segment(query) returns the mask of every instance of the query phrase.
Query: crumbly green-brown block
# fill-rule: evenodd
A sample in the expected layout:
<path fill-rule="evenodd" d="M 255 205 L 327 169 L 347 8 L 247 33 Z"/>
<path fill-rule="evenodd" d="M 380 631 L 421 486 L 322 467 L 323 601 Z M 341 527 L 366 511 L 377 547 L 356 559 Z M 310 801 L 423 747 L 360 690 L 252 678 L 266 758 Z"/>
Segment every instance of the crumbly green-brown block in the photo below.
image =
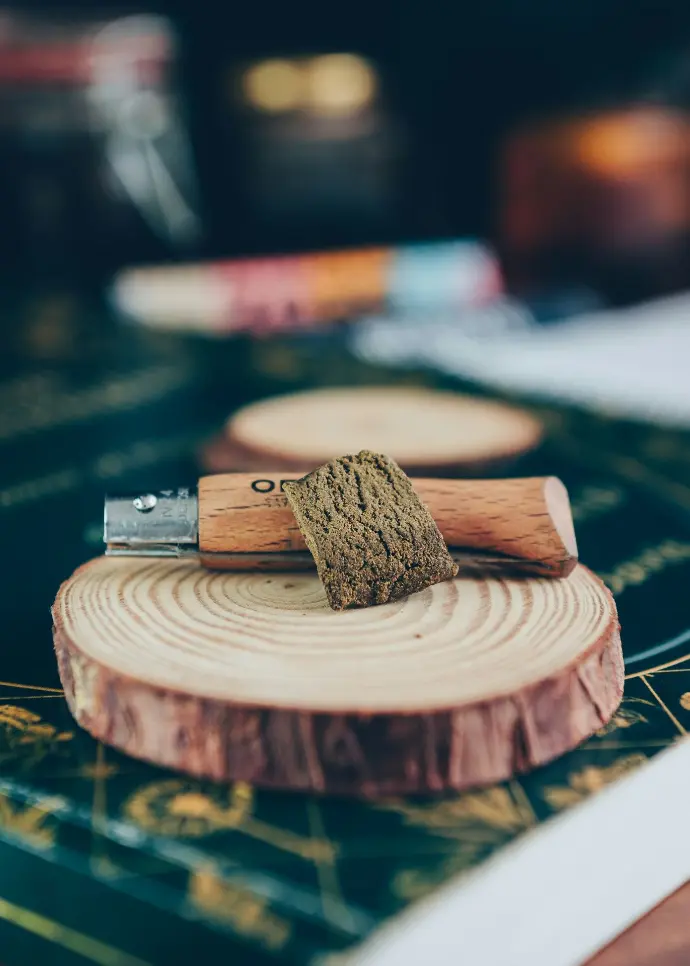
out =
<path fill-rule="evenodd" d="M 330 461 L 299 480 L 284 484 L 284 490 L 309 550 L 313 556 L 331 608 L 364 607 L 398 599 L 455 576 L 458 570 L 428 509 L 420 500 L 406 475 L 394 461 L 383 455 L 364 451 Z"/>

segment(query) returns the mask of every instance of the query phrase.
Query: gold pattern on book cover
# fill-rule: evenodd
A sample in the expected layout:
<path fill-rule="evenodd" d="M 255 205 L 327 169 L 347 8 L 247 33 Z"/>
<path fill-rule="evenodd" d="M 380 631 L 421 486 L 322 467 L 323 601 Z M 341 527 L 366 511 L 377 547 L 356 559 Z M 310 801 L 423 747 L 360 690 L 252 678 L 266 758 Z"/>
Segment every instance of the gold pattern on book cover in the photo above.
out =
<path fill-rule="evenodd" d="M 125 802 L 122 812 L 141 828 L 154 834 L 175 837 L 201 838 L 216 832 L 234 830 L 284 851 L 309 860 L 332 860 L 333 847 L 329 841 L 297 833 L 283 827 L 259 819 L 253 815 L 254 788 L 243 782 L 237 782 L 226 787 L 190 780 L 173 779 L 144 785 Z"/>
<path fill-rule="evenodd" d="M 518 782 L 511 782 L 509 787 L 494 787 L 474 792 L 468 792 L 453 799 L 416 805 L 403 802 L 393 803 L 390 807 L 402 816 L 406 824 L 424 828 L 428 832 L 453 842 L 447 856 L 431 870 L 423 867 L 404 868 L 395 875 L 392 884 L 393 892 L 400 898 L 410 901 L 425 894 L 439 882 L 469 869 L 484 856 L 498 849 L 535 824 L 536 820 L 528 799 Z"/>
<path fill-rule="evenodd" d="M 603 515 L 619 507 L 625 502 L 626 496 L 625 490 L 620 486 L 585 485 L 571 495 L 571 511 L 574 522 L 577 526 L 583 522 Z"/>
<path fill-rule="evenodd" d="M 0 709 L 0 763 L 7 763 L 11 761 L 20 761 L 28 767 L 34 766 L 50 754 L 61 751 L 64 745 L 73 739 L 74 731 L 60 731 L 50 724 L 42 720 L 41 716 L 23 707 L 12 704 L 1 704 Z"/>
<path fill-rule="evenodd" d="M 654 707 L 654 703 L 644 699 L 643 698 L 624 698 L 618 709 L 611 719 L 595 733 L 597 737 L 604 737 L 609 736 L 619 731 L 627 729 L 636 724 L 645 724 L 648 720 L 644 713 L 644 706 Z"/>
<path fill-rule="evenodd" d="M 4 794 L 0 794 L 0 829 L 10 837 L 17 837 L 25 841 L 35 848 L 43 850 L 51 848 L 55 843 L 57 831 L 57 824 L 52 816 L 55 810 L 54 804 L 47 797 L 37 806 L 14 801 Z"/>
<path fill-rule="evenodd" d="M 163 398 L 189 383 L 194 372 L 189 365 L 163 363 L 154 365 L 122 375 L 116 375 L 96 385 L 78 389 L 72 388 L 55 374 L 47 372 L 34 375 L 29 380 L 21 379 L 0 386 L 0 440 L 9 440 L 37 430 L 52 429 L 123 411 L 130 411 L 134 408 Z"/>
<path fill-rule="evenodd" d="M 227 788 L 210 785 L 206 787 L 192 781 L 172 779 L 145 785 L 129 798 L 124 807 L 124 813 L 140 827 L 157 835 L 195 837 L 202 837 L 216 831 L 237 828 L 251 812 L 254 792 L 251 786 L 241 782 L 236 783 Z"/>
<path fill-rule="evenodd" d="M 500 786 L 472 792 L 450 799 L 418 805 L 395 801 L 389 807 L 403 816 L 407 823 L 422 825 L 438 834 L 456 839 L 473 840 L 480 845 L 486 844 L 486 835 L 491 839 L 504 836 L 510 837 L 533 823 L 533 817 L 515 797 L 509 788 Z"/>
<path fill-rule="evenodd" d="M 628 755 L 620 759 L 610 766 L 604 767 L 588 766 L 581 770 L 569 774 L 567 784 L 555 786 L 548 785 L 544 787 L 542 794 L 544 798 L 555 811 L 574 806 L 587 799 L 592 795 L 636 769 L 647 761 L 647 757 L 642 753 Z"/>
<path fill-rule="evenodd" d="M 630 586 L 638 586 L 644 583 L 651 577 L 661 572 L 668 567 L 690 560 L 690 542 L 671 539 L 666 539 L 657 544 L 646 547 L 633 557 L 618 564 L 609 572 L 598 574 L 609 587 L 614 595 L 618 596 Z"/>
<path fill-rule="evenodd" d="M 266 900 L 258 897 L 247 889 L 238 884 L 224 879 L 213 866 L 193 872 L 189 877 L 188 900 L 198 910 L 216 919 L 229 924 L 241 935 L 256 939 L 259 944 L 272 951 L 281 950 L 291 937 L 292 927 L 290 921 L 272 911 Z"/>

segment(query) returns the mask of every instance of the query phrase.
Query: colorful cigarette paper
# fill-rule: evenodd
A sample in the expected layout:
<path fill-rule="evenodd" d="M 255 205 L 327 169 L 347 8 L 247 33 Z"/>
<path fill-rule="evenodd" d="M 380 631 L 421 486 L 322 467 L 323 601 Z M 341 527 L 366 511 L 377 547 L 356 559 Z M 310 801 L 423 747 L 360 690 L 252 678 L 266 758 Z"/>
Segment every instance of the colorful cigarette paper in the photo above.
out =
<path fill-rule="evenodd" d="M 142 267 L 125 270 L 116 277 L 110 294 L 116 310 L 135 322 L 157 328 L 225 334 L 242 331 L 302 328 L 375 311 L 405 312 L 465 306 L 490 300 L 502 292 L 502 278 L 497 258 L 489 248 L 476 240 L 455 240 L 392 248 L 383 247 L 260 258 L 225 260 L 181 266 Z"/>

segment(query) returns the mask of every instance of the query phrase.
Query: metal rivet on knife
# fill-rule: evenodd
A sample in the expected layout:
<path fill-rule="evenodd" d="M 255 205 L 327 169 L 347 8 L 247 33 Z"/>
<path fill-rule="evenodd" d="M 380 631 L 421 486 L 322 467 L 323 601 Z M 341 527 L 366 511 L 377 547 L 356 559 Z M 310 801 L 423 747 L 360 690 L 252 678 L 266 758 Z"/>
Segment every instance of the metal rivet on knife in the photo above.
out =
<path fill-rule="evenodd" d="M 157 499 L 155 495 L 151 493 L 139 496 L 133 499 L 133 505 L 135 509 L 141 512 L 149 512 L 157 505 Z"/>

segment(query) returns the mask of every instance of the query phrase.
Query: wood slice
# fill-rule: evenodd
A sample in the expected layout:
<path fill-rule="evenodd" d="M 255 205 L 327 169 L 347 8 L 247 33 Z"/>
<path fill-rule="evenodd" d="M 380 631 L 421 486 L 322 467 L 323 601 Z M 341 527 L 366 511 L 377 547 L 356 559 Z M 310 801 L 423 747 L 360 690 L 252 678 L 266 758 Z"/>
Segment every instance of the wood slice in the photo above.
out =
<path fill-rule="evenodd" d="M 583 966 L 669 966 L 686 966 L 690 961 L 690 881 L 636 922 Z"/>
<path fill-rule="evenodd" d="M 603 583 L 580 564 L 568 579 L 504 580 L 465 576 L 434 586 L 396 603 L 339 613 L 330 610 L 320 581 L 313 574 L 212 573 L 191 562 L 102 557 L 82 566 L 61 586 L 52 609 L 57 660 L 69 707 L 77 722 L 95 737 L 131 755 L 198 776 L 285 789 L 369 796 L 443 791 L 502 780 L 553 759 L 585 739 L 609 720 L 622 697 L 623 663 L 615 603 Z"/>
<path fill-rule="evenodd" d="M 208 472 L 266 468 L 290 470 L 321 465 L 331 459 L 365 449 L 387 454 L 407 471 L 433 475 L 451 471 L 474 473 L 505 465 L 534 448 L 542 440 L 543 425 L 531 415 L 510 405 L 457 393 L 420 388 L 383 386 L 319 389 L 269 398 L 239 409 L 227 422 L 224 433 L 209 441 L 201 452 L 201 463 Z"/>

